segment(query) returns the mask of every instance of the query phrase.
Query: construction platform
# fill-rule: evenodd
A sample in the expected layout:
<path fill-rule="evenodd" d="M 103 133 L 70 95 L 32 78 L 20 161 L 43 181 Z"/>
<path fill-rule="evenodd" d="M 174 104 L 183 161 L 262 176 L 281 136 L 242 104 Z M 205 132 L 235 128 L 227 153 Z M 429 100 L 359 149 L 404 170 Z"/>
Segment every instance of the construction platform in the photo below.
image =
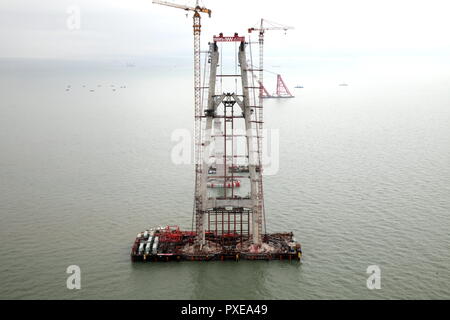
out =
<path fill-rule="evenodd" d="M 244 260 L 277 260 L 300 261 L 302 256 L 301 246 L 300 243 L 296 242 L 292 232 L 286 233 L 281 233 L 263 234 L 262 243 L 260 247 L 255 247 L 248 238 L 233 232 L 220 235 L 212 232 L 206 232 L 205 237 L 205 245 L 201 248 L 195 245 L 196 233 L 189 231 L 182 231 L 176 226 L 168 226 L 149 229 L 138 234 L 132 247 L 131 254 L 131 258 L 133 262 L 157 262 L 180 261 L 196 261 L 231 260 L 235 261 Z"/>

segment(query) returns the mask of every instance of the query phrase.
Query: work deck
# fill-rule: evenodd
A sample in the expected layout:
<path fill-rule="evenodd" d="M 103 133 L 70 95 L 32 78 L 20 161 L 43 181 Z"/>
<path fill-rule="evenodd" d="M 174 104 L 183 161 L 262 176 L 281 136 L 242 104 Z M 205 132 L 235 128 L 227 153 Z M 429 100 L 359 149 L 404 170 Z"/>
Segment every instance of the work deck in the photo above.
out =
<path fill-rule="evenodd" d="M 253 246 L 250 240 L 238 234 L 230 233 L 219 235 L 209 232 L 206 233 L 206 241 L 205 246 L 201 249 L 196 246 L 195 241 L 196 236 L 195 232 L 186 231 L 182 231 L 177 227 L 167 226 L 147 230 L 138 234 L 132 247 L 131 254 L 131 258 L 133 262 L 157 262 L 180 261 L 221 261 L 230 260 L 234 261 L 245 260 L 293 260 L 300 261 L 302 256 L 301 245 L 294 238 L 291 232 L 267 234 L 263 235 L 261 246 L 257 247 Z"/>

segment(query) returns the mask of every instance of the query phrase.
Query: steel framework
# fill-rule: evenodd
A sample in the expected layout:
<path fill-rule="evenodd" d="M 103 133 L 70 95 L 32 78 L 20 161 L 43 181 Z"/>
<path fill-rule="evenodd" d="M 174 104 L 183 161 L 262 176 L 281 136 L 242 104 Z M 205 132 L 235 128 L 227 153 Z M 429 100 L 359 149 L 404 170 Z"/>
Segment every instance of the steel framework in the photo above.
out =
<path fill-rule="evenodd" d="M 196 116 L 199 122 L 201 133 L 195 137 L 195 143 L 202 157 L 201 163 L 196 164 L 196 172 L 200 173 L 199 185 L 196 189 L 195 200 L 195 231 L 198 236 L 198 242 L 200 251 L 205 245 L 209 234 L 225 234 L 223 228 L 211 228 L 211 226 L 243 224 L 248 226 L 243 229 L 232 229 L 241 240 L 250 240 L 255 247 L 261 246 L 262 238 L 264 217 L 263 210 L 262 165 L 262 140 L 263 120 L 261 100 L 259 96 L 260 85 L 256 85 L 247 61 L 246 47 L 250 45 L 245 42 L 245 38 L 236 34 L 226 37 L 221 34 L 214 37 L 209 47 L 205 73 L 209 75 L 209 79 L 204 80 L 202 96 L 201 114 Z M 219 72 L 219 45 L 226 45 L 233 42 L 238 43 L 236 63 L 241 71 L 235 74 L 227 74 Z M 220 92 L 216 85 L 223 77 L 230 77 L 240 79 L 240 84 L 236 92 Z M 236 153 L 236 146 L 239 138 L 244 138 L 245 152 L 241 154 Z M 242 184 L 251 190 L 248 195 L 244 195 L 235 189 L 241 187 L 241 180 L 236 179 L 243 179 Z M 246 162 L 239 171 L 249 174 L 236 174 L 238 157 Z M 217 186 L 222 189 L 215 193 L 207 188 Z M 210 162 L 211 154 L 215 155 L 214 168 Z M 214 212 L 227 212 L 226 215 L 211 214 Z M 243 133 L 237 133 L 238 128 L 243 129 Z M 207 220 L 207 227 L 205 227 L 205 215 Z M 246 221 L 243 214 L 249 217 Z M 219 147 L 221 152 L 216 152 Z"/>
<path fill-rule="evenodd" d="M 200 13 L 206 13 L 211 17 L 211 10 L 199 6 L 198 0 L 195 7 L 184 6 L 164 1 L 153 0 L 154 3 L 194 12 L 193 19 L 194 49 L 194 121 L 195 189 L 191 231 L 182 231 L 176 226 L 150 228 L 138 234 L 132 246 L 131 255 L 132 261 L 154 261 L 189 260 L 194 261 L 240 259 L 260 260 L 285 259 L 301 260 L 301 245 L 295 241 L 292 232 L 267 234 L 265 228 L 262 153 L 263 127 L 263 108 L 261 91 L 263 87 L 263 36 L 265 28 L 261 24 L 259 48 L 260 58 L 260 69 L 253 69 L 251 42 L 246 43 L 245 38 L 236 33 L 232 36 L 214 36 L 205 57 L 203 74 L 201 68 L 201 53 L 200 48 L 201 18 Z M 234 43 L 235 69 L 233 74 L 223 73 L 222 47 Z M 223 91 L 222 80 L 234 78 L 234 92 L 229 85 Z M 238 151 L 239 138 L 246 149 L 242 153 Z M 246 48 L 251 50 L 247 57 Z M 248 194 L 243 194 L 244 190 L 249 190 Z M 255 73 L 259 71 L 259 79 Z"/>

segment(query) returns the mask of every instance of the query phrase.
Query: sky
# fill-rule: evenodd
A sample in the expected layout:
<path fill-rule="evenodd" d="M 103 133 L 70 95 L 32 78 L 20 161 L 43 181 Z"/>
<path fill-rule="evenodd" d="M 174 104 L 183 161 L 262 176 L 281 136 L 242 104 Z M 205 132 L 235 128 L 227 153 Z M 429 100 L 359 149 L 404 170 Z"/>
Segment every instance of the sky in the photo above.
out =
<path fill-rule="evenodd" d="M 380 61 L 388 59 L 393 66 L 399 61 L 424 62 L 435 64 L 438 69 L 444 64 L 447 71 L 450 54 L 450 20 L 448 16 L 450 5 L 449 1 L 435 0 L 419 1 L 413 0 L 379 0 L 375 1 L 357 0 L 275 0 L 201 0 L 200 4 L 212 9 L 212 17 L 202 16 L 202 44 L 204 50 L 209 39 L 220 32 L 245 34 L 249 27 L 256 26 L 261 18 L 294 27 L 286 33 L 279 31 L 266 32 L 266 55 L 274 60 L 296 62 L 303 62 L 364 61 L 376 58 Z M 50 59 L 71 60 L 146 59 L 156 61 L 163 61 L 169 59 L 186 61 L 192 57 L 192 16 L 181 10 L 153 4 L 148 0 L 0 0 L 0 58 Z M 79 13 L 79 25 L 73 29 L 74 7 Z M 193 5 L 196 1 L 178 0 L 176 3 Z"/>

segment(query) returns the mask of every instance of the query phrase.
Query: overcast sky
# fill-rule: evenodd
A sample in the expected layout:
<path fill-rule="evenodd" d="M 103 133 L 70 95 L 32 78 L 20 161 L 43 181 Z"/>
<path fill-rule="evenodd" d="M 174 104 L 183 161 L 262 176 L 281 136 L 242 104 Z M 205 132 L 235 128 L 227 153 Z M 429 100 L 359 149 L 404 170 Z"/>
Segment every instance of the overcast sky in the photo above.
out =
<path fill-rule="evenodd" d="M 202 20 L 203 24 L 202 44 L 204 48 L 211 36 L 220 32 L 231 34 L 235 32 L 244 33 L 248 27 L 255 26 L 261 17 L 296 28 L 288 33 L 274 31 L 266 33 L 267 53 L 294 59 L 338 59 L 343 57 L 386 56 L 423 56 L 443 58 L 450 57 L 450 36 L 449 1 L 383 0 L 372 1 L 356 0 L 311 0 L 305 1 L 269 0 L 204 0 L 200 2 L 214 11 L 211 19 L 204 15 Z M 140 57 L 167 58 L 188 57 L 192 56 L 192 18 L 183 11 L 153 4 L 148 0 L 0 0 L 0 57 L 64 59 L 98 59 Z M 80 9 L 80 28 L 72 31 L 66 26 L 71 15 L 67 10 L 74 6 Z M 181 4 L 194 4 L 194 0 L 177 0 Z"/>

